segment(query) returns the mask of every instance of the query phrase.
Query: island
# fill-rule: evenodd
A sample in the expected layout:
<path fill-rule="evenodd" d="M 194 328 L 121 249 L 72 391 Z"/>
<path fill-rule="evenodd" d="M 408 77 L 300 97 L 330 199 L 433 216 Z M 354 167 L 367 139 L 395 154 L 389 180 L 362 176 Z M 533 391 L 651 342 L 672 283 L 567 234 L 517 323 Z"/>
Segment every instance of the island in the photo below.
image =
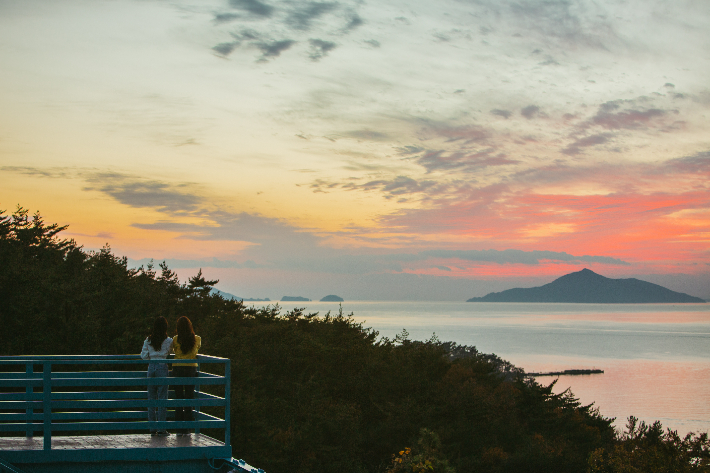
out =
<path fill-rule="evenodd" d="M 499 292 L 490 293 L 485 296 L 469 298 L 466 302 L 518 302 L 565 303 L 706 303 L 703 299 L 683 293 L 673 291 L 659 285 L 640 280 L 635 278 L 615 279 L 605 277 L 585 268 L 583 270 L 565 275 L 545 285 L 531 288 L 514 288 Z"/>
<path fill-rule="evenodd" d="M 297 296 L 284 296 L 281 298 L 281 302 L 309 302 L 312 300 L 311 299 L 303 297 Z"/>
<path fill-rule="evenodd" d="M 233 295 L 233 294 L 222 291 L 212 287 L 209 294 L 215 294 L 220 296 L 225 299 L 230 300 L 240 300 L 246 302 L 261 302 L 270 301 L 269 298 L 258 299 L 260 298 L 245 298 Z"/>
<path fill-rule="evenodd" d="M 344 299 L 336 295 L 328 295 L 319 300 L 322 302 L 344 302 Z"/>
<path fill-rule="evenodd" d="M 536 372 L 526 373 L 527 377 L 556 376 L 571 375 L 581 375 L 602 374 L 605 372 L 600 369 L 567 369 L 569 370 L 550 372 Z"/>

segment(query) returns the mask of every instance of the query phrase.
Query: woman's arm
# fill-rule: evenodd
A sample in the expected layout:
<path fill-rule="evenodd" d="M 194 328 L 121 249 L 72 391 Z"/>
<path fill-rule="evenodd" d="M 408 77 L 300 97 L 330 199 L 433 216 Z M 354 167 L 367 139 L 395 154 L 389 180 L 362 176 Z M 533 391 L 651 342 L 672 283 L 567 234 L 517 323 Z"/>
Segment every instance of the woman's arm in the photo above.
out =
<path fill-rule="evenodd" d="M 143 345 L 142 350 L 140 355 L 142 359 L 147 360 L 145 359 L 150 359 L 149 354 L 149 340 L 147 337 Z"/>

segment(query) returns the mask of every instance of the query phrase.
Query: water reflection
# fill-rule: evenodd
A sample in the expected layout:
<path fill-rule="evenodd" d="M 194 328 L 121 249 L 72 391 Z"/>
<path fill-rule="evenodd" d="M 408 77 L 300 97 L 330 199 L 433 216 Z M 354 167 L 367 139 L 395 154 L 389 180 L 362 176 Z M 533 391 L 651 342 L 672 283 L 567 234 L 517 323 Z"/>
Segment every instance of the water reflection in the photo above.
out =
<path fill-rule="evenodd" d="M 412 340 L 427 340 L 435 333 L 440 340 L 476 346 L 482 352 L 493 353 L 531 372 L 597 368 L 605 370 L 603 375 L 562 376 L 554 389 L 559 392 L 569 388 L 585 404 L 595 403 L 603 415 L 617 418 L 616 427 L 623 427 L 628 416 L 633 415 L 648 422 L 659 420 L 682 435 L 690 431 L 708 431 L 710 427 L 710 304 L 523 304 L 435 302 L 343 302 L 343 310 L 390 339 L 406 328 Z M 311 312 L 338 311 L 338 303 L 297 303 Z M 553 378 L 540 378 L 539 382 L 551 382 Z"/>

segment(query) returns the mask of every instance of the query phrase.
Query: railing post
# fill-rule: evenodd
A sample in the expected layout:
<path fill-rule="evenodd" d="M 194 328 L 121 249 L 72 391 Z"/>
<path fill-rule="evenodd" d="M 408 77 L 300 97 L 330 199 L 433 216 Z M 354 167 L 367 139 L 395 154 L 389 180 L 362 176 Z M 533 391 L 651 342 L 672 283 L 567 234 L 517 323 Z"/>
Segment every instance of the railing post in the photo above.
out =
<path fill-rule="evenodd" d="M 45 360 L 43 364 L 43 431 L 44 435 L 43 442 L 43 447 L 44 451 L 49 451 L 51 448 L 51 367 L 51 362 Z"/>
<path fill-rule="evenodd" d="M 26 401 L 28 402 L 28 406 L 32 406 L 32 396 L 34 389 L 31 383 L 29 382 L 33 375 L 34 370 L 34 366 L 33 362 L 26 363 L 26 379 L 28 383 L 26 387 Z M 26 424 L 27 422 L 26 437 L 28 438 L 32 438 L 34 433 L 33 426 L 33 417 L 34 411 L 32 407 L 26 407 Z"/>
<path fill-rule="evenodd" d="M 193 407 L 194 414 L 193 416 L 193 420 L 197 420 L 199 417 L 200 409 L 199 405 L 197 405 Z M 194 388 L 195 393 L 195 397 L 192 399 L 199 399 L 200 387 L 198 383 Z M 199 378 L 200 368 L 200 364 L 198 361 L 197 366 L 197 375 Z M 199 426 L 198 428 L 195 428 L 195 434 L 199 434 L 200 432 Z"/>
<path fill-rule="evenodd" d="M 224 443 L 226 446 L 230 446 L 231 432 L 230 412 L 231 404 L 230 400 L 231 394 L 231 390 L 230 386 L 231 378 L 231 370 L 230 366 L 231 360 L 227 359 L 225 365 L 225 392 L 224 396 L 225 402 L 225 420 L 226 424 L 225 431 L 225 438 Z"/>

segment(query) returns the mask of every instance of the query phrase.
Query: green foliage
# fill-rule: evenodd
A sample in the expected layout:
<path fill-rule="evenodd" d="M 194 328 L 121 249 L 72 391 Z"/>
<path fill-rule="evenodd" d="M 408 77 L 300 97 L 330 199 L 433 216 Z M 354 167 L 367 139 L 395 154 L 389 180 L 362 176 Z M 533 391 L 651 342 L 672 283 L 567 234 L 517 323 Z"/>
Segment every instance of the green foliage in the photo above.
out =
<path fill-rule="evenodd" d="M 450 466 L 448 461 L 443 454 L 441 442 L 437 434 L 429 429 L 423 428 L 420 432 L 418 443 L 418 447 L 414 451 L 410 448 L 406 448 L 393 456 L 391 466 L 386 473 L 455 473 L 455 469 Z"/>
<path fill-rule="evenodd" d="M 164 314 L 173 325 L 178 316 L 186 315 L 199 322 L 229 304 L 222 299 L 209 295 L 209 287 L 217 281 L 207 281 L 199 274 L 182 286 L 177 277 L 163 262 L 160 266 L 161 272 L 156 272 L 151 264 L 146 268 L 128 269 L 126 259 L 115 256 L 108 245 L 96 252 L 86 252 L 72 240 L 61 239 L 57 236 L 66 226 L 46 225 L 38 213 L 31 217 L 26 209 L 19 207 L 11 217 L 0 211 L 0 321 L 6 334 L 14 334 L 4 338 L 0 351 L 4 354 L 118 354 L 138 352 L 156 316 Z"/>
<path fill-rule="evenodd" d="M 257 309 L 210 293 L 215 281 L 205 279 L 201 271 L 183 285 L 165 263 L 132 269 L 107 246 L 97 252 L 86 252 L 73 241 L 57 237 L 65 227 L 45 224 L 38 213 L 31 217 L 20 207 L 11 217 L 0 211 L 0 322 L 3 328 L 2 354 L 113 354 L 138 353 L 156 315 L 166 316 L 173 331 L 178 317 L 189 316 L 203 341 L 203 352 L 232 359 L 231 430 L 234 453 L 271 473 L 290 472 L 380 472 L 406 466 L 444 472 L 527 472 L 636 471 L 614 466 L 630 457 L 637 464 L 666 449 L 706 453 L 674 457 L 679 465 L 706 466 L 707 438 L 679 440 L 669 434 L 654 437 L 655 428 L 633 428 L 634 436 L 616 438 L 610 421 L 590 406 L 583 406 L 568 392 L 554 395 L 551 388 L 525 378 L 522 370 L 497 357 L 433 337 L 425 342 L 410 340 L 406 331 L 390 340 L 354 321 L 351 313 L 307 313 L 298 308 L 285 312 L 277 305 Z M 391 465 L 391 454 L 405 445 L 418 445 L 398 462 Z"/>
<path fill-rule="evenodd" d="M 639 423 L 637 418 L 630 416 L 625 431 L 620 434 L 618 441 L 608 449 L 601 448 L 594 451 L 589 459 L 589 473 L 669 473 L 706 472 L 710 471 L 710 441 L 707 433 L 697 434 L 689 433 L 682 439 L 676 432 L 669 429 L 664 431 L 659 421 L 648 426 L 644 421 Z"/>

